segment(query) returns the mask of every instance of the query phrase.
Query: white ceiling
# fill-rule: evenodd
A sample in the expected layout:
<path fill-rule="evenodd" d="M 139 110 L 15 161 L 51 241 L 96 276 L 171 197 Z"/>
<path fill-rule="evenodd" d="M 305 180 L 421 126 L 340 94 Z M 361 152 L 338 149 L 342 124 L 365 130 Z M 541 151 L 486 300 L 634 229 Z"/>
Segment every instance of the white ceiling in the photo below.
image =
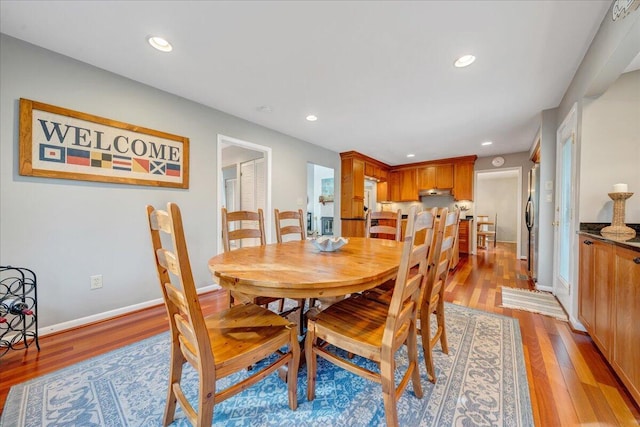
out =
<path fill-rule="evenodd" d="M 557 107 L 612 1 L 608 0 L 544 1 L 348 1 L 219 2 L 199 1 L 1 1 L 0 6 L 0 32 L 338 152 L 356 150 L 392 165 L 402 163 L 473 154 L 484 156 L 529 150 L 538 128 L 541 110 Z M 175 46 L 169 55 L 155 51 L 145 41 L 150 34 L 164 36 Z M 467 69 L 453 68 L 454 59 L 470 52 L 479 59 Z M 305 121 L 307 114 L 318 115 L 318 122 Z M 479 146 L 486 139 L 495 142 L 491 147 Z M 264 105 L 271 107 L 271 113 L 258 111 Z M 409 151 L 417 156 L 407 160 Z"/>

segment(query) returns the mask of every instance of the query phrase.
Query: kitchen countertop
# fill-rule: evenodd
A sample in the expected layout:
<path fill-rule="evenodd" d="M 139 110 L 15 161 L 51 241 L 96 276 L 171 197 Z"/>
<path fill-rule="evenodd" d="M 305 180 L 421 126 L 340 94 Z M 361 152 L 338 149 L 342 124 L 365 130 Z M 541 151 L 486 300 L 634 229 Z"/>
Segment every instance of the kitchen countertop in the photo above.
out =
<path fill-rule="evenodd" d="M 626 225 L 636 230 L 636 236 L 632 238 L 626 238 L 623 236 L 618 237 L 614 235 L 603 236 L 600 232 L 601 229 L 611 224 L 589 223 L 580 223 L 580 230 L 578 234 L 599 240 L 608 242 L 640 252 L 640 224 L 628 224 Z"/>

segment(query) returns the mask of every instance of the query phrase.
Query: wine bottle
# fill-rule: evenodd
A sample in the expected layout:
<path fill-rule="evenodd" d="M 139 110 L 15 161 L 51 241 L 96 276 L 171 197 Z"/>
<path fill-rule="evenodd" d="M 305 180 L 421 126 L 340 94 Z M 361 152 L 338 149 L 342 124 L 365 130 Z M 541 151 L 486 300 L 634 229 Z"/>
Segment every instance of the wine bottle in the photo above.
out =
<path fill-rule="evenodd" d="M 25 302 L 18 300 L 6 300 L 2 302 L 2 307 L 6 309 L 8 313 L 15 315 L 32 315 L 33 311 L 29 309 L 27 304 Z"/>

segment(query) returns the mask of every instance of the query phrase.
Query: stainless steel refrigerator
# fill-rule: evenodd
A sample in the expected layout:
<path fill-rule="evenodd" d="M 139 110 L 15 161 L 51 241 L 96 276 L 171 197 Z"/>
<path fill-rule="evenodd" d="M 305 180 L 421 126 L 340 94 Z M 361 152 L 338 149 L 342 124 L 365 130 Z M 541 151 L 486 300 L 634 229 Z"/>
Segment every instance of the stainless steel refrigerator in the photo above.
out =
<path fill-rule="evenodd" d="M 525 213 L 525 221 L 528 231 L 528 239 L 529 243 L 528 248 L 528 272 L 533 281 L 537 281 L 538 249 L 538 222 L 539 200 L 540 179 L 539 172 L 539 164 L 535 164 L 533 168 L 529 171 L 528 182 L 528 198 Z"/>

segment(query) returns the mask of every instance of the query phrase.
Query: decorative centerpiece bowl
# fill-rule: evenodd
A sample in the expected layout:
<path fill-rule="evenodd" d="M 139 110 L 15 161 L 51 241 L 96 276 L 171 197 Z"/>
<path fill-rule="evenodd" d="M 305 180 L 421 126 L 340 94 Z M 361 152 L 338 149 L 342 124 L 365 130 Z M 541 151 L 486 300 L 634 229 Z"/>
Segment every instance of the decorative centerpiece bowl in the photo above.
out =
<path fill-rule="evenodd" d="M 343 246 L 348 243 L 348 239 L 341 237 L 321 236 L 311 240 L 312 244 L 318 249 L 323 252 L 331 252 L 335 251 Z"/>

